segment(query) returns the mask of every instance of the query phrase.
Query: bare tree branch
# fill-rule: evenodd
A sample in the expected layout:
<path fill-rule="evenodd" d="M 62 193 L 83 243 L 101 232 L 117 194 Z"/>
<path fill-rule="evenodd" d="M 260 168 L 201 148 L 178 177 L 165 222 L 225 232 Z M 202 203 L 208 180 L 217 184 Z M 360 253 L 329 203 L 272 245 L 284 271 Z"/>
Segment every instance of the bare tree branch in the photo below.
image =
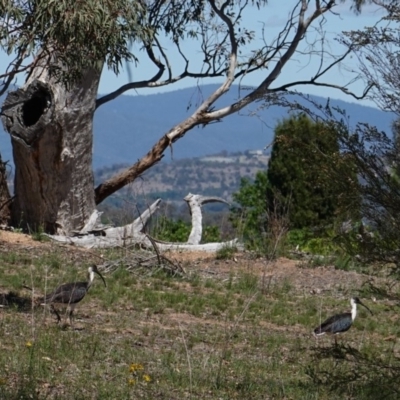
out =
<path fill-rule="evenodd" d="M 227 69 L 224 64 L 220 65 L 216 60 L 220 54 L 220 50 L 224 45 L 230 35 L 234 35 L 234 29 L 229 35 L 229 30 L 223 38 L 217 41 L 218 45 L 217 48 L 208 42 L 207 33 L 210 29 L 207 23 L 200 24 L 202 42 L 201 47 L 204 57 L 203 64 L 208 66 L 205 71 L 199 72 L 193 72 L 189 71 L 189 61 L 182 50 L 179 41 L 174 39 L 173 43 L 177 49 L 178 52 L 184 61 L 184 70 L 179 74 L 173 76 L 170 62 L 168 57 L 159 42 L 156 36 L 153 39 L 154 42 L 145 44 L 146 52 L 149 58 L 158 68 L 158 72 L 150 79 L 137 82 L 131 82 L 124 85 L 109 94 L 98 99 L 96 103 L 96 109 L 107 102 L 112 100 L 129 90 L 143 88 L 151 88 L 169 85 L 185 78 L 211 78 L 220 77 L 227 73 Z M 226 17 L 229 21 L 233 28 L 240 18 L 242 12 L 248 4 L 248 1 L 246 0 L 239 10 L 237 18 L 233 21 Z M 155 56 L 153 49 L 154 44 L 164 61 L 163 62 Z M 160 80 L 166 69 L 168 72 L 168 77 L 164 80 Z M 226 8 L 230 2 L 228 1 L 220 8 Z M 154 15 L 151 18 L 156 19 Z M 160 12 L 159 8 L 156 12 Z"/>
<path fill-rule="evenodd" d="M 328 83 L 324 82 L 304 81 L 297 81 L 291 83 L 280 86 L 269 91 L 271 93 L 275 93 L 285 91 L 291 87 L 294 87 L 302 85 L 309 85 L 323 87 L 327 87 L 336 89 L 358 100 L 365 99 L 370 91 L 374 86 L 372 83 L 365 88 L 364 89 L 361 95 L 357 95 L 345 87 L 338 85 Z"/>
<path fill-rule="evenodd" d="M 372 2 L 382 8 L 380 9 L 386 11 L 385 16 L 378 21 L 374 26 L 365 28 L 363 30 L 344 32 L 346 39 L 343 41 L 356 56 L 360 64 L 360 69 L 365 79 L 372 88 L 370 97 L 381 109 L 393 112 L 400 116 L 400 101 L 398 96 L 400 85 L 400 59 L 399 55 L 400 49 L 399 27 L 400 19 L 400 5 L 396 2 L 387 2 L 375 0 Z"/>
<path fill-rule="evenodd" d="M 26 58 L 20 54 L 22 52 L 19 52 L 12 63 L 10 63 L 9 67 L 13 66 L 10 72 L 7 68 L 7 70 L 4 74 L 0 74 L 0 79 L 4 79 L 3 83 L 1 85 L 0 92 L 0 96 L 4 94 L 7 90 L 11 84 L 16 75 L 22 72 L 24 72 L 28 70 L 33 67 L 34 62 L 31 63 L 26 66 L 21 66 L 23 62 Z"/>
<path fill-rule="evenodd" d="M 322 8 L 317 8 L 315 12 L 306 20 L 304 18 L 309 3 L 305 0 L 301 0 L 301 8 L 296 33 L 293 40 L 288 48 L 278 61 L 272 71 L 256 89 L 239 101 L 224 108 L 208 113 L 206 117 L 208 121 L 219 119 L 236 112 L 240 110 L 249 104 L 262 97 L 268 90 L 270 86 L 277 78 L 280 74 L 283 68 L 293 55 L 311 23 L 322 14 L 330 10 L 334 6 L 335 2 L 334 0 L 327 2 L 326 6 Z"/>
<path fill-rule="evenodd" d="M 227 9 L 228 2 L 224 2 L 220 7 L 215 0 L 208 0 L 212 10 L 225 25 L 229 41 L 230 50 L 226 68 L 226 77 L 224 82 L 206 99 L 198 107 L 191 116 L 169 130 L 153 147 L 143 158 L 130 167 L 99 185 L 95 190 L 96 205 L 100 203 L 107 197 L 134 180 L 153 165 L 161 160 L 166 149 L 183 136 L 194 127 L 200 125 L 205 125 L 239 111 L 249 104 L 271 93 L 284 92 L 289 88 L 301 85 L 309 85 L 329 87 L 337 89 L 356 98 L 364 98 L 371 88 L 370 84 L 360 97 L 353 93 L 347 87 L 318 81 L 321 77 L 344 60 L 350 54 L 349 50 L 326 66 L 320 64 L 317 71 L 311 79 L 291 82 L 272 89 L 271 86 L 288 62 L 298 50 L 299 45 L 304 38 L 308 29 L 314 21 L 332 9 L 335 4 L 334 0 L 326 1 L 322 4 L 317 0 L 315 10 L 306 18 L 306 14 L 310 3 L 306 0 L 300 0 L 292 11 L 290 19 L 275 41 L 276 46 L 268 48 L 262 53 L 261 64 L 253 68 L 249 58 L 247 66 L 238 73 L 238 40 L 235 30 L 235 26 L 231 18 L 223 11 Z M 274 67 L 261 83 L 247 95 L 232 104 L 216 110 L 211 110 L 214 103 L 225 93 L 229 90 L 236 78 L 246 73 L 246 69 L 253 70 L 275 60 Z M 293 38 L 289 40 L 289 32 L 295 28 Z M 186 70 L 182 75 L 191 76 Z M 298 24 L 293 23 L 295 17 Z"/>

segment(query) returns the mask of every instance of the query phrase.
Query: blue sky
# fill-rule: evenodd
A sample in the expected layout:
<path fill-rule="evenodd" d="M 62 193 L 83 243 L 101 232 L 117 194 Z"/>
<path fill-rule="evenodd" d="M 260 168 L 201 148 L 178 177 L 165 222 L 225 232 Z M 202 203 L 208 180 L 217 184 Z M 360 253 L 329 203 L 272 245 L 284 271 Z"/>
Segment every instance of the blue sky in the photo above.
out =
<path fill-rule="evenodd" d="M 336 6 L 335 10 L 341 16 L 328 15 L 323 28 L 329 43 L 329 50 L 337 54 L 342 50 L 340 45 L 334 39 L 342 31 L 361 29 L 365 26 L 372 26 L 379 18 L 379 14 L 373 6 L 365 7 L 361 15 L 355 15 L 350 9 L 350 2 Z M 287 20 L 288 13 L 297 0 L 270 0 L 268 6 L 260 10 L 249 8 L 244 18 L 244 25 L 258 30 L 265 22 L 265 36 L 267 40 L 274 38 Z M 280 84 L 295 80 L 311 78 L 320 61 L 316 58 L 310 60 L 308 56 L 298 56 L 285 68 L 275 84 Z M 100 84 L 99 93 L 105 94 L 128 82 L 127 68 L 123 68 L 119 76 L 115 76 L 111 71 L 104 71 Z M 353 58 L 346 61 L 344 65 L 332 71 L 324 80 L 340 84 L 346 84 L 351 78 L 351 69 L 357 70 L 357 60 Z M 198 82 L 192 79 L 187 79 L 170 86 L 152 89 L 142 89 L 125 93 L 131 95 L 156 93 L 194 86 L 200 83 L 220 83 L 221 79 Z M 335 89 L 306 86 L 297 89 L 307 93 L 350 101 L 357 101 Z M 144 57 L 140 57 L 140 63 L 136 66 L 132 64 L 130 69 L 135 80 L 149 79 L 156 71 L 153 65 L 146 61 Z M 265 77 L 266 71 L 249 76 L 243 83 L 252 86 L 256 85 Z M 199 53 L 193 43 L 188 42 L 185 50 L 200 64 L 201 60 Z M 9 61 L 5 54 L 0 54 L 0 71 L 4 71 Z M 362 82 L 353 84 L 350 88 L 357 93 L 362 93 Z M 179 69 L 179 57 L 173 53 L 172 64 Z M 17 83 L 22 85 L 23 81 L 21 76 Z M 166 50 L 170 49 L 168 42 L 165 42 Z M 364 104 L 373 105 L 373 103 L 365 100 Z M 255 47 L 261 42 L 255 42 Z M 312 33 L 308 38 L 312 38 Z"/>
<path fill-rule="evenodd" d="M 327 15 L 326 21 L 323 28 L 329 43 L 329 49 L 333 52 L 339 54 L 343 49 L 335 39 L 342 31 L 354 30 L 373 25 L 379 19 L 380 15 L 374 6 L 366 6 L 361 15 L 356 15 L 350 8 L 350 2 L 337 5 L 334 11 L 341 15 Z M 287 15 L 297 0 L 271 0 L 266 8 L 259 10 L 250 7 L 244 18 L 244 25 L 258 31 L 264 22 L 265 24 L 266 39 L 270 39 L 276 36 L 287 20 Z M 295 60 L 286 66 L 276 83 L 280 84 L 299 79 L 309 79 L 318 66 L 319 60 L 315 58 L 311 60 L 306 56 L 297 56 Z M 333 81 L 338 84 L 347 84 L 353 75 L 347 70 L 357 70 L 357 60 L 353 58 L 347 60 L 341 68 L 337 68 L 327 75 L 326 81 Z M 119 86 L 129 82 L 126 69 L 117 77 L 108 71 L 104 73 L 100 85 L 100 93 L 107 93 Z M 355 102 L 356 100 L 335 89 L 306 86 L 298 89 L 307 93 Z M 198 82 L 192 79 L 186 79 L 173 85 L 160 88 L 148 89 L 141 89 L 136 92 L 130 90 L 129 94 L 148 94 L 174 90 L 187 87 L 195 86 Z M 135 80 L 148 79 L 156 70 L 151 64 L 142 59 L 137 66 L 132 65 L 131 70 Z M 257 85 L 265 77 L 266 71 L 249 76 L 243 83 L 252 86 Z M 186 49 L 194 60 L 198 56 L 198 52 L 191 42 Z M 363 86 L 360 81 L 351 86 L 352 90 L 359 94 L 362 93 Z M 222 82 L 222 78 L 217 80 L 206 80 L 202 83 Z M 371 101 L 364 101 L 364 104 L 373 105 Z M 176 62 L 172 64 L 177 66 Z"/>

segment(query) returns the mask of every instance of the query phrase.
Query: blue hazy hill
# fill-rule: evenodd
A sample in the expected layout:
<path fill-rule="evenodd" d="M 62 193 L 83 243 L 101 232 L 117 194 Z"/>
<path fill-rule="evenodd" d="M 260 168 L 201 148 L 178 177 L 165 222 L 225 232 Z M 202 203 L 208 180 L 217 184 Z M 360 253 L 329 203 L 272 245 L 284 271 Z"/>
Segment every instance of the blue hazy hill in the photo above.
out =
<path fill-rule="evenodd" d="M 147 153 L 160 137 L 176 124 L 189 116 L 206 96 L 215 89 L 217 85 L 206 85 L 200 88 L 196 87 L 182 89 L 170 92 L 147 95 L 124 95 L 102 106 L 96 111 L 94 123 L 94 168 L 123 163 L 132 163 Z M 262 103 L 257 103 L 237 115 L 232 115 L 219 122 L 204 127 L 198 127 L 187 133 L 185 137 L 173 145 L 173 157 L 177 159 L 197 157 L 225 151 L 232 152 L 263 148 L 272 141 L 274 128 L 277 122 L 288 116 L 288 109 L 278 106 L 256 110 Z M 364 122 L 377 126 L 378 129 L 390 132 L 393 115 L 365 105 L 330 99 L 330 105 L 345 110 L 353 126 L 358 122 Z M 0 150 L 3 160 L 12 160 L 12 154 L 9 136 L 4 132 L 0 123 Z M 216 105 L 219 107 L 235 101 L 239 89 L 235 87 Z M 327 102 L 326 98 L 311 96 L 313 100 L 323 105 Z M 165 160 L 171 160 L 171 153 L 167 152 Z M 256 115 L 248 116 L 255 111 Z"/>

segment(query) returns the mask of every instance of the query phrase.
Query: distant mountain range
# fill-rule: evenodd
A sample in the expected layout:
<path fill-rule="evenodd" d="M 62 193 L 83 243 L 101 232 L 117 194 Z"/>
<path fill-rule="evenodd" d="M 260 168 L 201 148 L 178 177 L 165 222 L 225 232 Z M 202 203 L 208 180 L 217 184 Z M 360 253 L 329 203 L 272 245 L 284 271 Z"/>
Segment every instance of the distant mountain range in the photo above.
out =
<path fill-rule="evenodd" d="M 218 196 L 232 202 L 232 194 L 239 190 L 242 178 L 253 180 L 258 171 L 265 171 L 270 157 L 259 151 L 249 151 L 245 152 L 227 154 L 225 151 L 218 155 L 202 157 L 196 157 L 181 159 L 176 159 L 172 162 L 161 161 L 144 173 L 141 177 L 124 189 L 114 195 L 106 202 L 107 206 L 111 205 L 117 208 L 126 208 L 127 204 L 148 203 L 160 198 L 179 205 L 185 204 L 182 199 L 189 193 L 200 193 L 206 196 Z M 125 164 L 117 165 L 111 167 L 103 167 L 95 170 L 95 183 L 103 182 L 126 168 Z"/>
<path fill-rule="evenodd" d="M 206 96 L 216 89 L 217 85 L 207 85 L 200 87 L 193 87 L 170 92 L 147 95 L 124 95 L 102 106 L 96 111 L 94 123 L 94 169 L 115 164 L 133 163 L 147 153 L 160 137 L 172 127 L 190 115 Z M 211 124 L 203 128 L 199 127 L 187 133 L 185 137 L 173 145 L 173 158 L 177 159 L 199 157 L 220 152 L 224 150 L 230 153 L 263 148 L 272 142 L 273 130 L 277 122 L 288 116 L 288 109 L 278 106 L 256 110 L 261 104 L 257 103 L 242 111 L 240 115 L 232 115 L 220 122 Z M 330 105 L 344 109 L 350 117 L 351 126 L 361 121 L 377 126 L 378 130 L 390 131 L 393 115 L 371 107 L 332 99 Z M 12 154 L 9 136 L 4 131 L 0 123 L 0 150 L 3 160 L 12 160 Z M 217 107 L 234 102 L 239 91 L 237 85 L 216 105 Z M 309 96 L 315 101 L 323 105 L 327 103 L 327 98 Z M 171 160 L 171 152 L 167 152 L 165 160 Z M 0 97 L 0 104 L 4 101 Z"/>

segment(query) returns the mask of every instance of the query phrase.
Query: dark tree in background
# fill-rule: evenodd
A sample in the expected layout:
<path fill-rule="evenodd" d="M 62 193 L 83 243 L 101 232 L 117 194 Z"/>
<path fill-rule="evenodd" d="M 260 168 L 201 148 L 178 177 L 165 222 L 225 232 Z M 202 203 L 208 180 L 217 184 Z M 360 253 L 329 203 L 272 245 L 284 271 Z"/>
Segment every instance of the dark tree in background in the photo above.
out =
<path fill-rule="evenodd" d="M 338 133 L 333 126 L 322 122 L 315 122 L 304 114 L 298 114 L 279 123 L 275 130 L 275 137 L 267 174 L 269 184 L 266 191 L 267 208 L 270 213 L 277 210 L 288 215 L 290 229 L 296 229 L 320 227 L 331 225 L 348 206 L 358 199 L 353 190 L 348 190 L 355 182 L 355 176 L 350 167 L 340 152 Z M 349 173 L 345 179 L 340 172 L 344 169 Z"/>
<path fill-rule="evenodd" d="M 341 227 L 343 221 L 359 219 L 360 196 L 355 164 L 351 154 L 343 151 L 339 142 L 342 132 L 343 126 L 332 121 L 328 123 L 316 122 L 303 113 L 295 115 L 279 123 L 275 129 L 275 137 L 268 169 L 257 173 L 254 180 L 242 179 L 239 191 L 232 196 L 238 205 L 232 209 L 231 218 L 234 226 L 241 232 L 248 247 L 267 249 L 272 255 L 276 254 L 278 245 L 289 231 L 288 243 L 305 245 L 308 240 L 319 235 L 333 238 L 337 227 Z"/>

